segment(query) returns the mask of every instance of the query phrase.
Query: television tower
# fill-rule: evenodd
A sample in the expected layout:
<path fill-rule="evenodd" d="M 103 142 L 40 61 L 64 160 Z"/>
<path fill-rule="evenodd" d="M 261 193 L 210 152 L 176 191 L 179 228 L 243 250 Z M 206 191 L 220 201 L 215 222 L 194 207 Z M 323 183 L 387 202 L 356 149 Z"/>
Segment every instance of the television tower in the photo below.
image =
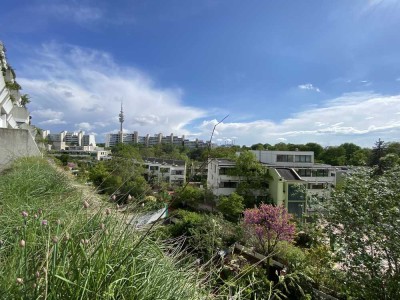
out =
<path fill-rule="evenodd" d="M 123 128 L 124 116 L 122 102 L 121 103 L 121 110 L 119 115 L 120 129 L 120 143 L 123 143 Z"/>

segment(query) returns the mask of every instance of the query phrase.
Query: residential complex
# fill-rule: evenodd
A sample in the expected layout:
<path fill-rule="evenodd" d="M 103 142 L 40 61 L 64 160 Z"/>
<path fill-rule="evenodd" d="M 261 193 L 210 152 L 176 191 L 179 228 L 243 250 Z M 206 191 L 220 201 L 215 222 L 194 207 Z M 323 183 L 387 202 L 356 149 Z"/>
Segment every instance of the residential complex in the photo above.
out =
<path fill-rule="evenodd" d="M 0 42 L 0 65 L 2 73 L 0 77 L 0 128 L 19 129 L 30 129 L 30 115 L 25 106 L 28 96 L 19 94 L 21 88 L 15 79 L 15 72 L 7 62 L 4 45 Z"/>
<path fill-rule="evenodd" d="M 186 182 L 186 162 L 183 160 L 179 160 L 156 158 L 144 158 L 145 178 L 150 182 L 166 182 L 172 185 L 176 185 L 181 186 Z"/>
<path fill-rule="evenodd" d="M 284 167 L 293 169 L 296 173 L 307 185 L 307 191 L 309 195 L 325 196 L 329 195 L 332 187 L 336 185 L 336 168 L 332 166 L 324 164 L 315 163 L 313 151 L 264 151 L 250 150 L 256 157 L 259 162 L 266 166 L 273 167 Z"/>
<path fill-rule="evenodd" d="M 123 129 L 124 115 L 122 103 L 121 104 L 121 110 L 119 116 L 120 129 L 118 133 L 111 133 L 106 135 L 105 146 L 106 148 L 113 147 L 120 143 L 137 145 L 152 146 L 163 144 L 168 144 L 178 146 L 182 146 L 186 147 L 190 149 L 201 148 L 205 148 L 209 146 L 209 142 L 205 142 L 197 139 L 193 141 L 186 139 L 184 135 L 182 137 L 174 136 L 173 132 L 169 136 L 165 136 L 161 133 L 152 135 L 151 137 L 148 133 L 146 136 L 140 136 L 136 130 L 132 133 L 124 133 Z"/>
<path fill-rule="evenodd" d="M 82 131 L 76 132 L 63 131 L 59 133 L 52 134 L 49 130 L 42 131 L 42 138 L 48 139 L 49 144 L 51 144 L 53 150 L 66 150 L 71 147 L 77 146 L 81 147 L 87 146 L 96 147 L 95 136 L 86 134 Z"/>
<path fill-rule="evenodd" d="M 29 101 L 29 97 L 20 93 L 21 87 L 16 81 L 16 76 L 14 71 L 7 61 L 4 45 L 0 41 L 0 65 L 1 69 L 0 78 L 0 171 L 8 166 L 14 160 L 19 157 L 32 156 L 40 156 L 41 153 L 35 141 L 36 128 L 30 125 L 31 118 L 26 106 Z"/>
<path fill-rule="evenodd" d="M 199 148 L 204 148 L 208 147 L 209 143 L 202 140 L 192 140 L 185 139 L 185 136 L 180 137 L 176 136 L 172 133 L 168 136 L 164 136 L 160 133 L 153 136 L 148 135 L 144 136 L 139 136 L 138 132 L 134 131 L 133 133 L 124 133 L 121 135 L 121 133 L 111 133 L 106 135 L 105 147 L 112 147 L 116 145 L 121 142 L 121 137 L 122 135 L 122 142 L 125 144 L 139 144 L 147 146 L 152 146 L 160 144 L 169 144 L 177 146 L 184 146 L 190 149 Z"/>
<path fill-rule="evenodd" d="M 331 189 L 336 183 L 335 170 L 332 166 L 314 163 L 314 153 L 311 151 L 251 151 L 260 163 L 264 166 L 267 177 L 265 185 L 267 195 L 263 195 L 261 191 L 258 196 L 264 198 L 267 196 L 271 198 L 276 205 L 284 205 L 290 213 L 298 215 L 306 211 L 307 205 L 307 200 L 312 196 L 329 196 Z M 232 171 L 235 167 L 235 161 L 224 159 L 210 159 L 208 165 L 207 186 L 216 196 L 229 195 L 235 192 L 241 180 L 240 176 L 234 175 Z"/>
<path fill-rule="evenodd" d="M 42 138 L 48 140 L 49 145 L 49 150 L 56 151 L 55 155 L 68 154 L 72 157 L 79 158 L 94 158 L 97 160 L 107 160 L 111 158 L 110 156 L 111 152 L 100 147 L 96 146 L 95 136 L 90 134 L 86 134 L 82 131 L 74 132 L 67 131 L 63 131 L 59 133 L 52 134 L 47 129 L 42 132 Z"/>

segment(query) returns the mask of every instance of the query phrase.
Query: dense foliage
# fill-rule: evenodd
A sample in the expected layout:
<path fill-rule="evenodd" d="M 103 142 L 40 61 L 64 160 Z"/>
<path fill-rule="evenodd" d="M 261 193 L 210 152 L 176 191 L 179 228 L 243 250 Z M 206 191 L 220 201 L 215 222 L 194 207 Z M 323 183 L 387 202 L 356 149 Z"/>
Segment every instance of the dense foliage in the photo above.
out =
<path fill-rule="evenodd" d="M 73 187 L 67 177 L 53 168 L 44 160 L 30 159 L 17 162 L 13 169 L 0 176 L 0 299 L 182 299 L 206 299 L 208 292 L 201 284 L 193 269 L 187 265 L 173 245 L 152 240 L 149 236 L 126 225 L 125 220 L 106 204 L 85 194 Z"/>
<path fill-rule="evenodd" d="M 399 205 L 400 201 L 400 170 L 399 166 L 394 166 L 380 175 L 369 169 L 360 169 L 350 174 L 346 179 L 342 187 L 334 193 L 328 204 L 325 216 L 331 239 L 332 246 L 335 250 L 340 268 L 346 273 L 347 280 L 346 284 L 348 293 L 356 298 L 371 299 L 398 299 L 400 295 L 400 213 Z"/>

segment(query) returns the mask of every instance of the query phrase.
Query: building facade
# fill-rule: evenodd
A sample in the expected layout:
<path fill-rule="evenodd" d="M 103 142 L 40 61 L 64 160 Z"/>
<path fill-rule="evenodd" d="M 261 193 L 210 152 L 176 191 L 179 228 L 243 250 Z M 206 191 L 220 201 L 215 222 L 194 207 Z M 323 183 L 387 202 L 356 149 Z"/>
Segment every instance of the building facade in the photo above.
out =
<path fill-rule="evenodd" d="M 168 136 L 164 136 L 161 133 L 151 136 L 148 134 L 145 136 L 139 136 L 138 132 L 136 131 L 132 133 L 123 133 L 123 138 L 122 140 L 124 144 L 138 144 L 146 146 L 153 146 L 161 144 L 169 144 L 177 146 L 182 146 L 186 147 L 190 149 L 200 148 L 204 148 L 208 147 L 209 143 L 202 140 L 190 140 L 186 139 L 184 135 L 180 137 L 176 136 L 172 133 Z M 105 144 L 106 147 L 113 147 L 122 141 L 121 140 L 120 133 L 111 133 L 106 135 L 106 139 Z"/>
<path fill-rule="evenodd" d="M 336 184 L 336 168 L 329 165 L 315 163 L 313 151 L 274 151 L 264 150 L 260 151 L 256 150 L 249 150 L 254 154 L 258 161 L 264 165 L 272 167 L 285 167 L 293 169 L 303 181 L 305 181 L 307 185 L 307 193 L 309 196 L 328 197 L 332 189 Z"/>
<path fill-rule="evenodd" d="M 66 150 L 70 147 L 79 146 L 89 146 L 96 147 L 95 136 L 93 135 L 86 134 L 82 131 L 77 132 L 61 131 L 63 132 L 52 134 L 47 130 L 42 132 L 43 138 L 47 138 L 49 142 L 52 146 L 52 149 L 57 150 Z"/>
<path fill-rule="evenodd" d="M 268 188 L 262 193 L 267 193 L 269 198 L 277 205 L 283 205 L 288 209 L 289 213 L 299 216 L 308 209 L 307 202 L 310 197 L 329 197 L 331 190 L 336 184 L 335 168 L 328 165 L 318 164 L 314 163 L 314 153 L 311 151 L 251 151 L 263 166 L 267 175 L 265 186 Z M 215 196 L 227 196 L 236 191 L 241 181 L 241 177 L 234 174 L 235 162 L 231 160 L 217 159 L 210 159 L 208 164 L 207 187 L 212 191 Z M 260 197 L 267 196 L 259 194 Z"/>
<path fill-rule="evenodd" d="M 30 126 L 30 114 L 25 106 L 27 101 L 27 95 L 20 95 L 20 87 L 16 80 L 15 72 L 7 62 L 5 46 L 0 41 L 0 65 L 1 69 L 0 82 L 0 128 L 17 129 L 32 129 Z"/>
<path fill-rule="evenodd" d="M 145 158 L 144 161 L 145 174 L 145 178 L 150 182 L 156 182 L 160 183 L 165 181 L 171 185 L 183 186 L 186 182 L 186 162 L 183 160 L 178 160 L 155 158 Z"/>

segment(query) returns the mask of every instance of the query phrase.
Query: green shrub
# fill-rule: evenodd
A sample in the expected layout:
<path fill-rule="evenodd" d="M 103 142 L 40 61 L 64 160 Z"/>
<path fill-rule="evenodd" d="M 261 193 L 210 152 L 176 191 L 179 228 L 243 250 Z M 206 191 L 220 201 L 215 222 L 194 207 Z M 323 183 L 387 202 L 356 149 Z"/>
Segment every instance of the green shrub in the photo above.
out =
<path fill-rule="evenodd" d="M 126 225 L 125 220 L 100 203 L 83 195 L 80 191 L 72 187 L 68 179 L 48 164 L 45 160 L 33 159 L 25 159 L 17 162 L 12 169 L 0 176 L 0 290 L 2 299 L 169 299 L 204 299 L 208 291 L 201 287 L 192 269 L 177 259 L 178 251 L 171 251 L 166 244 L 156 241 Z"/>

